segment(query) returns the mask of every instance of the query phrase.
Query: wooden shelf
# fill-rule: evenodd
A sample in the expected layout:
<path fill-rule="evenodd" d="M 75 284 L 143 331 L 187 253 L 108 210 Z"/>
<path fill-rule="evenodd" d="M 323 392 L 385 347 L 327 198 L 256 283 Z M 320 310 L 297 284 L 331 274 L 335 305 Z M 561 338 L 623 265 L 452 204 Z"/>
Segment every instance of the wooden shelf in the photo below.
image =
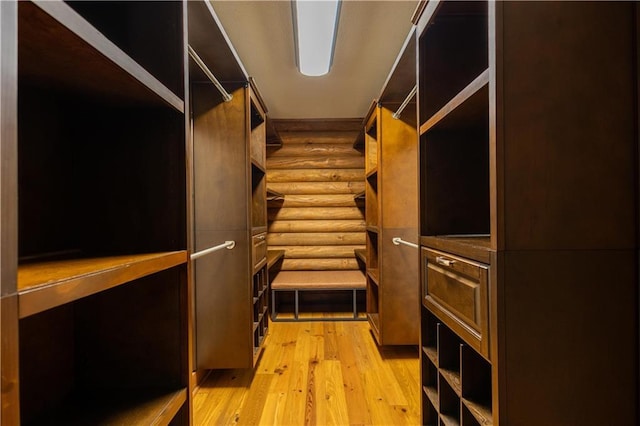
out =
<path fill-rule="evenodd" d="M 375 225 L 368 225 L 367 224 L 366 229 L 368 232 L 379 233 L 379 227 Z"/>
<path fill-rule="evenodd" d="M 423 353 L 427 356 L 427 357 L 436 367 L 438 366 L 437 357 L 437 348 L 433 347 L 422 346 Z"/>
<path fill-rule="evenodd" d="M 484 405 L 480 403 L 474 402 L 464 398 L 461 399 L 463 403 L 469 410 L 469 411 L 478 422 L 482 426 L 493 426 L 493 417 L 491 407 Z"/>
<path fill-rule="evenodd" d="M 369 268 L 367 269 L 367 273 L 372 280 L 376 285 L 379 285 L 379 269 Z"/>
<path fill-rule="evenodd" d="M 282 140 L 277 129 L 274 124 L 272 119 L 267 115 L 266 136 L 266 146 L 272 148 L 278 148 L 282 147 Z"/>
<path fill-rule="evenodd" d="M 210 2 L 204 1 L 188 1 L 187 5 L 188 11 L 188 34 L 189 44 L 198 54 L 207 66 L 221 82 L 248 82 L 248 74 L 245 69 L 220 22 Z"/>
<path fill-rule="evenodd" d="M 355 256 L 361 260 L 366 264 L 366 249 L 354 249 L 354 252 Z"/>
<path fill-rule="evenodd" d="M 256 169 L 263 174 L 266 174 L 266 170 L 264 166 L 254 159 L 252 157 L 251 162 L 252 167 Z"/>
<path fill-rule="evenodd" d="M 376 176 L 378 172 L 378 168 L 376 167 L 366 173 L 366 179 L 371 181 L 373 177 L 375 177 Z M 374 178 L 373 180 L 375 180 Z"/>
<path fill-rule="evenodd" d="M 420 240 L 422 245 L 431 248 L 448 252 L 473 259 L 485 263 L 490 264 L 490 258 L 492 250 L 490 236 L 486 235 L 470 236 L 460 236 L 452 235 L 450 236 L 422 236 Z"/>
<path fill-rule="evenodd" d="M 374 333 L 379 339 L 379 314 L 377 313 L 367 313 L 367 318 L 369 322 L 369 323 L 372 327 L 372 330 Z"/>
<path fill-rule="evenodd" d="M 441 367 L 439 367 L 439 371 L 444 378 L 459 398 L 461 395 L 461 389 L 460 376 L 458 372 Z"/>
<path fill-rule="evenodd" d="M 433 406 L 437 410 L 438 405 L 439 407 L 438 391 L 436 387 L 428 386 L 423 386 L 423 391 L 430 401 Z"/>
<path fill-rule="evenodd" d="M 353 195 L 354 200 L 357 201 L 364 201 L 365 199 L 365 190 Z"/>
<path fill-rule="evenodd" d="M 55 87 L 85 94 L 91 94 L 102 99 L 108 99 L 128 103 L 148 105 L 168 105 L 180 112 L 184 113 L 184 101 L 175 94 L 101 33 L 70 7 L 62 1 L 54 2 L 19 2 L 19 73 L 23 81 L 45 87 Z M 56 48 L 51 48 L 54 41 Z"/>
<path fill-rule="evenodd" d="M 460 425 L 460 421 L 456 418 L 452 416 L 448 415 L 440 414 L 440 418 L 442 423 L 446 426 L 458 426 Z"/>
<path fill-rule="evenodd" d="M 284 194 L 282 194 L 274 190 L 267 187 L 267 201 L 275 201 L 284 200 Z"/>
<path fill-rule="evenodd" d="M 267 268 L 270 269 L 281 259 L 284 257 L 285 251 L 286 250 L 280 250 L 268 249 L 267 252 Z"/>
<path fill-rule="evenodd" d="M 134 280 L 187 262 L 187 255 L 186 251 L 169 252 L 118 256 L 45 262 L 20 265 L 18 269 L 18 287 L 20 310 L 20 318 L 26 317 Z"/>
<path fill-rule="evenodd" d="M 481 93 L 481 90 L 488 88 L 489 78 L 489 70 L 487 69 L 474 80 L 443 107 L 424 123 L 420 127 L 420 135 L 422 135 L 439 123 L 452 112 L 471 99 L 482 101 L 482 96 L 478 96 L 474 97 L 474 95 Z M 472 113 L 476 110 L 474 107 Z M 488 100 L 488 97 L 485 102 Z"/>
<path fill-rule="evenodd" d="M 415 27 L 412 27 L 409 32 L 388 76 L 378 97 L 380 103 L 384 105 L 392 104 L 399 105 L 404 101 L 409 92 L 416 84 L 416 53 L 415 55 L 416 46 Z"/>
<path fill-rule="evenodd" d="M 70 425 L 93 424 L 146 424 L 169 425 L 185 402 L 187 395 L 187 388 L 173 391 L 165 391 L 154 389 L 116 389 L 109 391 L 91 392 L 78 392 L 69 398 L 60 406 L 40 420 L 46 424 L 66 424 Z"/>

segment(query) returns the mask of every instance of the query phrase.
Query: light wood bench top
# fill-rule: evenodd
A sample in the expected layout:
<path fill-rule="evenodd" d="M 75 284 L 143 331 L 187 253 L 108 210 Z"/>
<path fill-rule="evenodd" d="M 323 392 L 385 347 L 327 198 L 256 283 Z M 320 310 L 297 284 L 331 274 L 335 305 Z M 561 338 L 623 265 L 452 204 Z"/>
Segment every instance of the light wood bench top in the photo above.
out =
<path fill-rule="evenodd" d="M 366 282 L 364 274 L 358 270 L 349 270 L 347 271 L 280 271 L 271 282 L 271 288 L 274 290 L 328 290 L 351 289 L 366 289 Z"/>

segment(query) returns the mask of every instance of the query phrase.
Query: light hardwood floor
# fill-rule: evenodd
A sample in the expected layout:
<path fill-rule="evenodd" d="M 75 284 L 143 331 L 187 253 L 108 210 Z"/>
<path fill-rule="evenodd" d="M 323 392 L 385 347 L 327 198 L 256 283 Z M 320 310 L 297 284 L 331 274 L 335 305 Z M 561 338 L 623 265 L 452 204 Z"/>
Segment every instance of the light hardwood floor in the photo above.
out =
<path fill-rule="evenodd" d="M 213 371 L 196 392 L 193 403 L 195 425 L 415 425 L 419 424 L 420 387 L 418 347 L 378 348 L 366 322 L 328 322 L 272 322 L 265 349 L 254 373 L 249 370 L 225 370 Z"/>

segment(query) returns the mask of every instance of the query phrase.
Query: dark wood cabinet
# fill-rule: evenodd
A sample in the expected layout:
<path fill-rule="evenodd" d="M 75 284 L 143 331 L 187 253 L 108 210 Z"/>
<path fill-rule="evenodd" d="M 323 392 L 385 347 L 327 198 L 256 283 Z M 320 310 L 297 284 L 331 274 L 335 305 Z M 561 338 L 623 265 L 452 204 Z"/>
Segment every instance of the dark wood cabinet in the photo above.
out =
<path fill-rule="evenodd" d="M 229 241 L 235 242 L 235 246 L 208 254 L 193 260 L 195 323 L 195 352 L 194 369 L 198 371 L 225 368 L 250 368 L 254 366 L 262 349 L 262 342 L 268 327 L 267 305 L 266 236 L 267 217 L 265 164 L 266 142 L 266 110 L 253 83 L 246 74 L 226 36 L 211 5 L 207 2 L 188 2 L 189 20 L 189 44 L 191 51 L 189 62 L 189 90 L 192 112 L 190 123 L 193 166 L 191 189 L 193 203 L 191 231 L 192 249 L 195 254 Z"/>
<path fill-rule="evenodd" d="M 185 39 L 183 35 L 184 4 L 180 2 L 120 3 L 110 10 L 105 3 L 26 2 L 3 2 L 0 8 L 2 51 L 2 142 L 2 371 L 2 421 L 8 424 L 76 424 L 115 421 L 126 423 L 188 424 L 190 420 L 187 283 L 185 115 L 184 89 Z"/>
<path fill-rule="evenodd" d="M 420 227 L 422 255 L 422 344 L 423 424 L 531 424 L 560 425 L 637 424 L 638 376 L 638 250 L 637 63 L 636 35 L 637 4 L 629 2 L 428 2 L 417 20 L 420 154 Z"/>
<path fill-rule="evenodd" d="M 365 121 L 364 136 L 366 167 L 365 197 L 366 237 L 367 314 L 373 334 L 380 345 L 402 345 L 417 344 L 419 340 L 419 289 L 418 270 L 419 254 L 415 244 L 418 240 L 417 193 L 417 153 L 416 106 L 414 98 L 415 74 L 410 70 L 415 70 L 415 36 L 412 29 L 405 42 L 383 89 Z M 396 243 L 397 239 L 414 244 L 410 246 Z"/>

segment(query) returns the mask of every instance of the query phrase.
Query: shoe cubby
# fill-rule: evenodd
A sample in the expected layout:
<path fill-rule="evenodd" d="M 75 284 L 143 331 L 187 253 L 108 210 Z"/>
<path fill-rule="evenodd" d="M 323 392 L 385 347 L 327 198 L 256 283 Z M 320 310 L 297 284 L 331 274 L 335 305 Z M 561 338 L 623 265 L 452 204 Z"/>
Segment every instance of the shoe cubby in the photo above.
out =
<path fill-rule="evenodd" d="M 464 342 L 435 315 L 423 306 L 422 311 L 421 346 L 421 360 L 423 425 L 481 425 L 485 426 L 493 424 L 491 393 L 491 364 L 472 348 Z"/>
<path fill-rule="evenodd" d="M 440 110 L 470 83 L 488 68 L 488 59 L 487 2 L 473 1 L 453 1 L 441 3 L 436 16 L 420 37 L 420 62 L 419 66 L 421 71 L 420 86 L 420 123 L 424 123 Z"/>

